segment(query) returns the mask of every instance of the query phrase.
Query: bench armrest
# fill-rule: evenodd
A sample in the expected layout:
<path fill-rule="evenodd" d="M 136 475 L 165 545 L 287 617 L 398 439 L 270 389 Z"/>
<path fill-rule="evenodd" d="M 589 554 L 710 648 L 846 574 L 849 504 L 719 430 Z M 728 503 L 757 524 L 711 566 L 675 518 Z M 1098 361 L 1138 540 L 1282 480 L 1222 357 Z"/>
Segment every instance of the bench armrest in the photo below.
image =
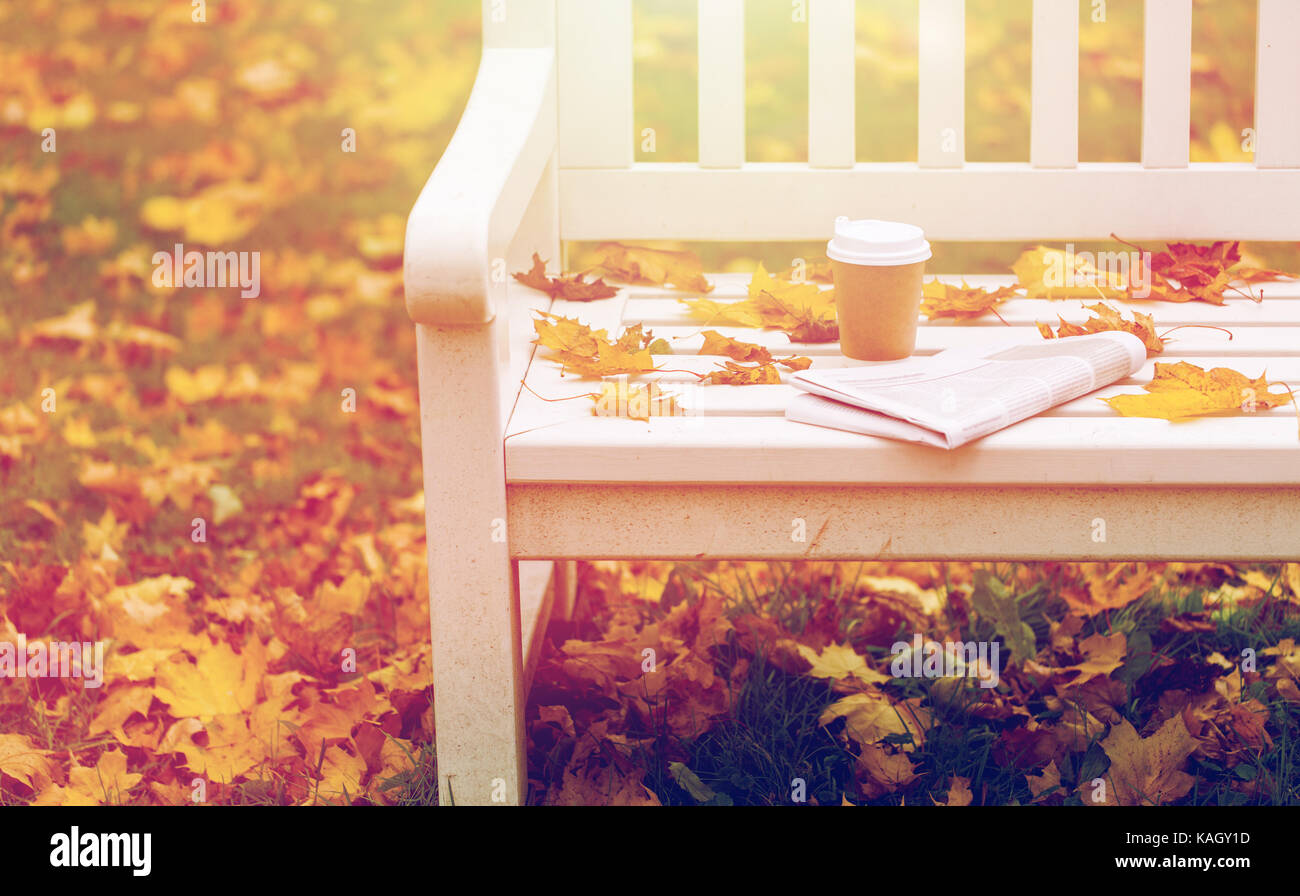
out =
<path fill-rule="evenodd" d="M 464 116 L 446 150 L 420 194 L 407 221 L 404 260 L 405 302 L 410 317 L 420 325 L 481 325 L 491 321 L 496 313 L 493 290 L 505 290 L 505 283 L 491 283 L 492 260 L 504 257 L 557 143 L 555 57 L 552 48 L 486 48 Z"/>

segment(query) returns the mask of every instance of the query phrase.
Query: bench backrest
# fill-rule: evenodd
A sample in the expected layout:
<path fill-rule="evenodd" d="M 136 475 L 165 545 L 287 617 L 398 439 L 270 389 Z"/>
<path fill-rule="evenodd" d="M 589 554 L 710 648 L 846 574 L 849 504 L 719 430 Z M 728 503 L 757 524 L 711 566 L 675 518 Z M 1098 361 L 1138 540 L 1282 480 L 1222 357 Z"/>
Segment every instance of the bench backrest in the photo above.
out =
<path fill-rule="evenodd" d="M 813 240 L 826 238 L 837 215 L 905 220 L 922 225 L 933 240 L 1012 240 L 1106 239 L 1113 231 L 1127 238 L 1300 240 L 1300 0 L 1259 0 L 1253 163 L 1189 163 L 1193 0 L 1145 0 L 1141 163 L 1079 163 L 1078 158 L 1080 0 L 1033 0 L 1031 150 L 1025 163 L 969 163 L 965 161 L 965 0 L 919 0 L 918 162 L 858 164 L 855 160 L 855 0 L 808 0 L 809 58 L 808 163 L 747 163 L 745 157 L 744 0 L 698 0 L 699 90 L 698 163 L 639 163 L 634 161 L 632 0 L 484 0 L 485 43 L 489 46 L 555 46 L 557 57 L 560 215 L 561 239 Z"/>

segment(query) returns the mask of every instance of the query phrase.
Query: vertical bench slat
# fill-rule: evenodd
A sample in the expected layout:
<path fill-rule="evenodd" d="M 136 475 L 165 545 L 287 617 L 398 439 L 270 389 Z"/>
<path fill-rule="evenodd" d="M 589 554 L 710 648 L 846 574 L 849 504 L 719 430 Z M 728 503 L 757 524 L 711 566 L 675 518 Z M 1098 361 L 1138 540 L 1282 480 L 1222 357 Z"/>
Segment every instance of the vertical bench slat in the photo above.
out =
<path fill-rule="evenodd" d="M 482 0 L 483 43 L 485 48 L 534 48 L 554 46 L 556 19 L 555 0 L 531 0 L 527 3 L 518 3 L 514 0 Z"/>
<path fill-rule="evenodd" d="M 1192 38 L 1192 0 L 1145 0 L 1142 141 L 1142 165 L 1148 168 L 1186 168 L 1189 163 L 1190 133 L 1190 94 Z"/>
<path fill-rule="evenodd" d="M 1078 162 L 1079 56 L 1079 0 L 1033 0 L 1031 163 L 1034 167 L 1055 168 L 1074 168 Z"/>
<path fill-rule="evenodd" d="M 809 164 L 817 168 L 837 168 L 852 167 L 856 161 L 855 132 L 855 60 L 856 48 L 854 0 L 811 0 L 809 14 Z"/>
<path fill-rule="evenodd" d="M 743 164 L 745 153 L 745 128 L 744 21 L 743 0 L 699 0 L 698 41 L 699 112 L 699 165 L 708 168 L 737 168 Z"/>
<path fill-rule="evenodd" d="M 632 29 L 631 0 L 558 0 L 558 86 L 560 163 L 563 168 L 621 168 L 631 166 L 634 156 Z"/>
<path fill-rule="evenodd" d="M 1259 0 L 1258 13 L 1257 64 L 1255 117 L 1255 165 L 1261 168 L 1285 168 L 1300 167 L 1300 104 L 1296 101 L 1300 90 L 1300 3 L 1295 0 Z"/>
<path fill-rule="evenodd" d="M 965 159 L 964 113 L 965 109 L 965 0 L 921 0 L 919 8 L 918 99 L 918 164 L 924 168 L 962 167 Z"/>

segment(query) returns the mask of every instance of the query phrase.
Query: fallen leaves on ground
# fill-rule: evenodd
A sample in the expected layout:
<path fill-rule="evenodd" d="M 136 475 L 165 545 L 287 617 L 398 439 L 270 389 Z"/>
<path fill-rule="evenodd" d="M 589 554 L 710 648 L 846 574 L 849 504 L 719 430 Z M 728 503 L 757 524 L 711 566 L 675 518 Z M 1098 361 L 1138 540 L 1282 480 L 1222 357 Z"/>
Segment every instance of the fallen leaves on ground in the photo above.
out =
<path fill-rule="evenodd" d="M 1128 720 L 1120 720 L 1100 744 L 1110 760 L 1110 767 L 1104 779 L 1110 783 L 1105 804 L 1129 806 L 1138 805 L 1157 805 L 1179 799 L 1188 793 L 1196 780 L 1183 769 L 1187 759 L 1197 746 L 1180 716 L 1172 716 L 1148 737 L 1142 738 Z M 1088 799 L 1084 804 L 1092 804 L 1094 800 Z"/>
<path fill-rule="evenodd" d="M 477 26 L 475 15 L 434 0 L 443 29 L 415 28 L 430 11 L 428 3 L 388 3 L 382 23 L 362 9 L 284 0 L 269 17 L 245 4 L 207 4 L 208 27 L 195 26 L 188 7 L 146 16 L 132 0 L 108 0 L 91 6 L 58 6 L 0 27 L 0 123 L 5 149 L 0 165 L 0 468 L 0 669 L 19 640 L 102 646 L 102 678 L 0 676 L 0 802 L 7 804 L 384 803 L 433 797 L 427 578 L 412 326 L 401 307 L 404 221 L 431 165 L 425 149 L 449 140 L 479 63 L 479 48 L 453 37 Z M 259 294 L 195 278 L 218 255 L 258 258 Z M 158 276 L 175 252 L 214 254 L 181 277 Z M 347 37 L 362 25 L 385 47 L 378 57 Z"/>
<path fill-rule="evenodd" d="M 1279 716 L 1262 700 L 1300 699 L 1300 648 L 1289 638 L 1261 651 L 1258 671 L 1214 656 L 1180 656 L 1202 633 L 1186 635 L 1157 612 L 1177 589 L 1217 589 L 1191 615 L 1205 620 L 1227 608 L 1261 607 L 1268 591 L 1289 593 L 1287 565 L 1265 571 L 1220 564 L 1040 564 L 1001 569 L 992 564 L 900 562 L 771 564 L 713 562 L 586 565 L 580 592 L 582 618 L 558 626 L 538 668 L 537 706 L 530 710 L 531 776 L 542 802 L 717 805 L 790 802 L 789 784 L 753 791 L 760 765 L 726 766 L 731 754 L 713 752 L 719 743 L 741 751 L 746 725 L 816 725 L 818 742 L 834 742 L 843 759 L 835 790 L 812 768 L 797 771 L 818 798 L 840 803 L 969 805 L 1007 798 L 1005 765 L 1024 770 L 1014 791 L 1019 802 L 1129 805 L 1184 802 L 1192 796 L 1189 783 L 1210 775 L 1237 800 L 1256 794 L 1251 765 L 1275 742 Z M 918 631 L 954 658 L 971 639 L 992 637 L 1003 644 L 997 679 L 986 682 L 992 669 L 950 664 L 930 678 L 899 674 L 890 656 L 914 646 L 898 632 Z M 814 681 L 822 696 L 806 719 L 776 722 L 745 707 L 744 694 L 774 677 Z M 798 597 L 808 614 L 786 615 L 770 592 Z M 961 743 L 979 737 L 978 757 Z"/>

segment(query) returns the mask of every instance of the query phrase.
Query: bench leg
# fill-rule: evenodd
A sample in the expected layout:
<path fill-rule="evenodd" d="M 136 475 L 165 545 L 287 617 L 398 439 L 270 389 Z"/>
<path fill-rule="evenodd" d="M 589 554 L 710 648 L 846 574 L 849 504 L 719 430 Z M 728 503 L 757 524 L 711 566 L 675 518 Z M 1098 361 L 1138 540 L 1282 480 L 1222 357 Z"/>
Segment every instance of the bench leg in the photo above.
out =
<path fill-rule="evenodd" d="M 425 487 L 434 688 L 434 718 L 440 805 L 521 804 L 526 796 L 526 749 L 518 584 L 509 555 L 501 416 L 496 397 L 500 381 L 495 325 L 472 328 L 436 328 L 417 326 L 422 448 Z"/>
<path fill-rule="evenodd" d="M 554 564 L 553 578 L 554 586 L 554 601 L 551 613 L 552 618 L 557 618 L 567 621 L 572 621 L 576 598 L 577 578 L 576 561 L 568 560 L 556 560 Z"/>

